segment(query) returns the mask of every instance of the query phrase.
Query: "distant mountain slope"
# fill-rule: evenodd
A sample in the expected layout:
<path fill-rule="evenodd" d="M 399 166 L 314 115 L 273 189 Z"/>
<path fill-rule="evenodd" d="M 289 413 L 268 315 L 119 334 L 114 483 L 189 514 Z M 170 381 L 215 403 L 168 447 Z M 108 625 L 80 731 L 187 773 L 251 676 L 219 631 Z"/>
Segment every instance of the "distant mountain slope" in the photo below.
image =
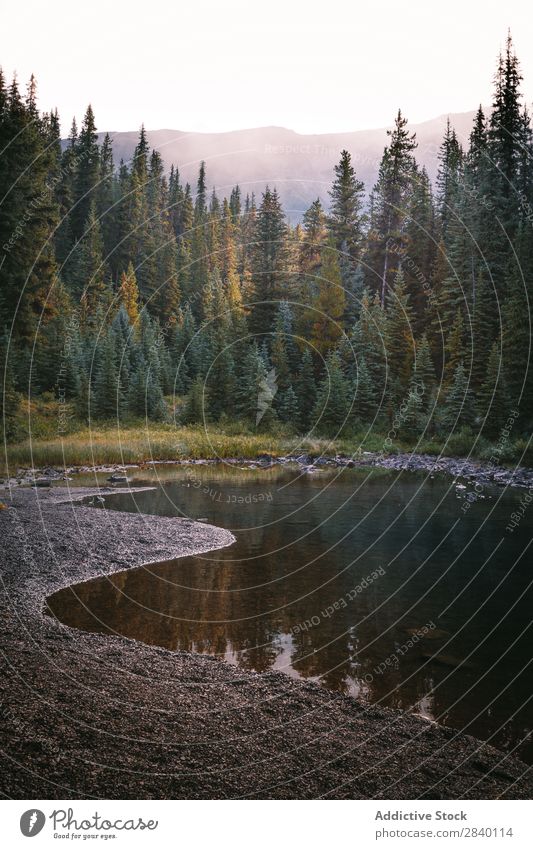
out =
<path fill-rule="evenodd" d="M 280 127 L 265 127 L 222 133 L 192 133 L 169 130 L 147 131 L 149 144 L 160 151 L 168 171 L 172 163 L 178 166 L 182 180 L 195 185 L 199 163 L 202 159 L 206 161 L 208 182 L 223 196 L 238 182 L 244 194 L 254 191 L 259 197 L 267 183 L 277 187 L 287 214 L 293 221 L 299 219 L 302 213 L 318 195 L 326 207 L 334 166 L 338 161 L 341 149 L 346 148 L 351 153 L 359 178 L 363 180 L 368 192 L 374 183 L 380 159 L 387 140 L 386 128 L 333 134 L 305 135 Z M 436 175 L 438 149 L 441 143 L 448 115 L 443 116 L 410 127 L 417 135 L 418 144 L 417 159 L 426 166 L 432 181 Z M 111 132 L 116 164 L 122 158 L 126 161 L 131 158 L 138 136 L 137 132 Z M 474 111 L 449 115 L 460 140 L 466 143 L 474 118 Z"/>

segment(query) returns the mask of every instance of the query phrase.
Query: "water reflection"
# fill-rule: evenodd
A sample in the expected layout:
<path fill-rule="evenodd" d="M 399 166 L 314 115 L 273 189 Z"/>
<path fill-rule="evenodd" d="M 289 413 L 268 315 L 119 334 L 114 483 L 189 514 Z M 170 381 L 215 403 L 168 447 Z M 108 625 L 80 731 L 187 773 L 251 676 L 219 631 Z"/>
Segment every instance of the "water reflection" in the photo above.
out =
<path fill-rule="evenodd" d="M 511 536 L 504 531 L 518 494 L 495 489 L 465 512 L 451 480 L 375 472 L 320 473 L 312 477 L 281 468 L 253 473 L 227 468 L 195 467 L 194 471 L 176 471 L 155 490 L 107 498 L 106 508 L 205 519 L 234 531 L 236 545 L 220 551 L 128 571 L 63 590 L 49 599 L 50 610 L 66 624 L 86 630 L 115 633 L 170 649 L 214 654 L 242 668 L 264 671 L 275 668 L 293 676 L 317 680 L 329 688 L 404 709 L 413 709 L 452 727 L 464 728 L 501 746 L 513 746 L 525 738 L 533 722 L 531 675 L 531 570 L 524 554 L 531 535 L 526 521 Z M 520 744 L 521 756 L 531 760 L 528 744 Z"/>

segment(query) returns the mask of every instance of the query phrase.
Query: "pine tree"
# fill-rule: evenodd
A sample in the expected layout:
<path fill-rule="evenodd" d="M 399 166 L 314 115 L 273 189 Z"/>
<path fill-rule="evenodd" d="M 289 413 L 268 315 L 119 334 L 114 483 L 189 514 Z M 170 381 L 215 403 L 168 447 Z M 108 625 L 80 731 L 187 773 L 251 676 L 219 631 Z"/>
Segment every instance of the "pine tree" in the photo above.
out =
<path fill-rule="evenodd" d="M 267 379 L 269 373 L 255 343 L 248 348 L 238 368 L 235 396 L 235 409 L 238 417 L 249 421 L 255 424 L 258 415 L 260 399 L 265 407 L 259 411 L 264 414 L 275 396 L 275 384 L 270 385 Z"/>
<path fill-rule="evenodd" d="M 116 341 L 114 333 L 110 327 L 97 349 L 96 356 L 94 387 L 94 402 L 93 411 L 96 418 L 101 419 L 113 420 L 119 417 L 123 408 L 123 396 L 119 378 L 119 374 L 116 351 Z"/>
<path fill-rule="evenodd" d="M 333 238 L 336 249 L 355 266 L 361 257 L 363 234 L 363 220 L 364 184 L 358 180 L 351 162 L 351 157 L 348 151 L 342 150 L 339 164 L 335 166 L 335 179 L 330 193 L 331 203 L 328 225 Z"/>
<path fill-rule="evenodd" d="M 286 389 L 281 391 L 278 396 L 276 408 L 279 419 L 283 422 L 297 428 L 300 417 L 300 413 L 298 403 L 298 398 L 291 384 Z"/>
<path fill-rule="evenodd" d="M 357 371 L 355 380 L 353 386 L 353 397 L 354 401 L 352 415 L 357 420 L 363 423 L 370 423 L 376 411 L 377 400 L 371 377 L 365 361 L 364 357 L 359 357 L 357 363 Z"/>
<path fill-rule="evenodd" d="M 303 236 L 300 246 L 300 273 L 303 275 L 308 275 L 312 277 L 316 274 L 321 262 L 321 252 L 324 245 L 327 240 L 326 217 L 319 198 L 318 197 L 304 214 L 303 219 Z"/>
<path fill-rule="evenodd" d="M 8 355 L 9 347 L 7 333 L 0 337 L 0 359 L 1 369 L 0 374 L 1 378 L 0 393 L 0 418 L 2 425 L 2 431 L 4 440 L 8 442 L 12 441 L 17 435 L 17 416 L 19 404 L 19 394 L 16 392 L 13 371 L 11 360 L 13 356 L 13 346 L 11 346 L 10 356 Z"/>
<path fill-rule="evenodd" d="M 303 353 L 297 380 L 297 397 L 300 415 L 299 422 L 301 430 L 305 433 L 310 429 L 313 421 L 313 412 L 315 408 L 317 396 L 317 388 L 315 380 L 313 360 L 310 349 L 306 347 Z"/>
<path fill-rule="evenodd" d="M 470 387 L 469 378 L 461 361 L 456 367 L 452 383 L 449 389 L 441 411 L 440 420 L 441 429 L 448 435 L 464 426 L 472 426 L 475 420 L 475 408 L 473 396 Z"/>
<path fill-rule="evenodd" d="M 212 364 L 207 376 L 206 383 L 209 399 L 208 408 L 210 416 L 217 421 L 223 413 L 233 413 L 233 400 L 235 392 L 235 367 L 231 351 L 224 342 L 223 334 L 219 334 L 215 347 L 216 353 L 213 358 Z"/>
<path fill-rule="evenodd" d="M 414 380 L 409 389 L 405 405 L 401 419 L 400 432 L 402 437 L 413 438 L 420 438 L 424 430 L 427 419 L 424 415 L 423 404 L 423 398 L 419 391 L 418 385 Z"/>
<path fill-rule="evenodd" d="M 445 357 L 444 380 L 449 385 L 453 379 L 459 364 L 465 360 L 466 354 L 464 321 L 462 311 L 458 308 L 454 323 L 446 340 Z"/>
<path fill-rule="evenodd" d="M 343 321 L 346 305 L 345 296 L 336 249 L 330 239 L 327 246 L 322 250 L 320 271 L 318 285 L 318 292 L 313 304 L 313 313 L 314 317 L 312 329 L 311 343 L 316 351 L 325 356 L 338 344 L 343 332 Z"/>
<path fill-rule="evenodd" d="M 109 282 L 108 270 L 103 257 L 103 243 L 99 221 L 96 216 L 94 200 L 90 205 L 84 233 L 74 250 L 70 265 L 69 280 L 75 295 L 82 301 L 85 320 L 90 323 L 94 323 L 97 314 L 101 308 L 105 309 L 109 304 L 111 297 Z"/>
<path fill-rule="evenodd" d="M 31 85 L 32 94 L 24 104 L 15 79 L 7 92 L 2 80 L 1 90 L 0 136 L 5 143 L 0 160 L 0 233 L 3 248 L 0 269 L 0 327 L 13 326 L 14 341 L 23 340 L 27 343 L 33 336 L 37 322 L 48 317 L 50 310 L 49 297 L 57 278 L 57 267 L 54 254 L 52 234 L 58 221 L 58 209 L 54 188 L 48 182 L 49 169 L 55 161 L 55 144 L 49 148 L 49 133 L 45 122 L 35 113 L 35 81 Z"/>
<path fill-rule="evenodd" d="M 403 272 L 399 270 L 396 276 L 394 289 L 388 292 L 386 311 L 386 333 L 385 342 L 388 368 L 393 378 L 397 379 L 402 387 L 406 387 L 409 381 L 414 355 L 413 314 L 404 281 Z"/>
<path fill-rule="evenodd" d="M 422 398 L 422 409 L 427 410 L 430 408 L 436 387 L 436 380 L 435 369 L 432 360 L 430 346 L 426 335 L 424 334 L 419 342 L 416 346 L 415 359 L 413 366 L 414 381 L 418 389 L 418 393 Z"/>
<path fill-rule="evenodd" d="M 336 436 L 346 424 L 351 413 L 353 400 L 350 385 L 343 373 L 338 353 L 334 351 L 327 357 L 325 374 L 319 385 L 315 407 L 313 411 L 313 417 L 317 431 L 330 436 Z"/>
<path fill-rule="evenodd" d="M 142 356 L 131 381 L 128 396 L 128 410 L 135 415 L 156 421 L 166 419 L 166 407 L 158 377 L 148 365 Z"/>
<path fill-rule="evenodd" d="M 431 185 L 427 172 L 424 167 L 414 175 L 408 215 L 405 226 L 406 250 L 401 262 L 401 266 L 413 313 L 413 326 L 415 333 L 420 334 L 424 329 L 428 320 L 427 307 L 427 295 L 433 288 L 433 274 L 436 261 L 438 226 Z"/>
<path fill-rule="evenodd" d="M 488 282 L 485 275 L 480 273 L 477 281 L 472 320 L 472 345 L 473 349 L 472 372 L 472 381 L 474 389 L 478 390 L 485 378 L 487 364 L 493 341 L 497 336 L 498 312 L 498 305 L 493 287 Z"/>
<path fill-rule="evenodd" d="M 387 131 L 390 141 L 384 152 L 380 165 L 377 182 L 372 194 L 372 208 L 367 259 L 370 274 L 368 283 L 380 292 L 380 304 L 384 307 L 388 288 L 392 286 L 402 255 L 406 249 L 406 239 L 405 226 L 409 210 L 413 180 L 416 170 L 413 152 L 417 145 L 415 134 L 410 134 L 406 127 L 407 121 L 398 110 L 394 129 Z"/>
<path fill-rule="evenodd" d="M 123 304 L 128 316 L 130 324 L 134 327 L 138 325 L 140 312 L 139 307 L 139 292 L 134 269 L 132 263 L 130 262 L 126 271 L 122 273 L 119 285 L 119 297 L 122 304 Z"/>
<path fill-rule="evenodd" d="M 526 287 L 518 271 L 511 276 L 509 297 L 506 301 L 503 310 L 503 359 L 505 375 L 505 384 L 511 405 L 519 414 L 517 424 L 528 434 L 533 426 L 533 369 L 531 363 L 531 305 L 533 298 L 531 283 Z"/>
<path fill-rule="evenodd" d="M 455 132 L 448 119 L 444 138 L 439 151 L 439 168 L 437 176 L 437 198 L 440 215 L 442 234 L 446 242 L 448 223 L 450 219 L 456 212 L 455 207 L 460 186 L 460 181 L 462 176 L 463 158 L 463 152 Z"/>
<path fill-rule="evenodd" d="M 117 198 L 114 168 L 112 144 L 110 136 L 106 132 L 100 151 L 99 183 L 96 194 L 96 213 L 101 225 L 104 248 L 104 256 L 116 274 L 116 267 L 114 253 L 117 243 L 117 230 L 114 204 Z"/>
<path fill-rule="evenodd" d="M 485 379 L 478 393 L 477 402 L 478 413 L 482 420 L 482 430 L 488 437 L 497 437 L 509 415 L 509 404 L 505 386 L 501 350 L 495 342 L 491 349 L 486 367 L 486 374 Z"/>
<path fill-rule="evenodd" d="M 71 219 L 72 234 L 75 240 L 80 240 L 86 229 L 86 223 L 90 215 L 94 213 L 97 189 L 100 176 L 100 153 L 98 145 L 94 114 L 90 104 L 85 114 L 75 148 L 76 172 Z"/>
<path fill-rule="evenodd" d="M 180 415 L 180 422 L 186 424 L 197 424 L 205 422 L 208 418 L 208 396 L 203 378 L 199 377 L 193 383 L 185 405 Z"/>
<path fill-rule="evenodd" d="M 528 193 L 527 185 L 531 185 L 531 168 L 528 164 L 531 155 L 524 157 L 524 149 L 528 150 L 530 133 L 529 118 L 522 110 L 520 85 L 522 81 L 519 64 L 509 32 L 504 53 L 499 55 L 492 112 L 490 116 L 487 138 L 487 151 L 491 166 L 488 172 L 486 194 L 490 200 L 493 220 L 500 224 L 493 229 L 484 251 L 497 291 L 502 294 L 506 288 L 506 276 L 514 262 L 512 246 L 518 232 L 524 191 Z"/>
<path fill-rule="evenodd" d="M 279 301 L 282 297 L 282 284 L 286 270 L 287 248 L 287 231 L 283 213 L 277 192 L 267 187 L 260 207 L 258 211 L 252 257 L 253 300 L 250 318 L 250 328 L 253 333 L 258 335 L 270 332 Z"/>
<path fill-rule="evenodd" d="M 358 356 L 362 356 L 368 369 L 374 390 L 378 398 L 381 396 L 386 382 L 387 372 L 387 350 L 386 346 L 387 330 L 387 315 L 381 307 L 378 293 L 372 301 L 366 290 L 362 296 L 360 317 L 355 327 L 351 343 Z M 356 373 L 351 377 L 355 379 Z"/>

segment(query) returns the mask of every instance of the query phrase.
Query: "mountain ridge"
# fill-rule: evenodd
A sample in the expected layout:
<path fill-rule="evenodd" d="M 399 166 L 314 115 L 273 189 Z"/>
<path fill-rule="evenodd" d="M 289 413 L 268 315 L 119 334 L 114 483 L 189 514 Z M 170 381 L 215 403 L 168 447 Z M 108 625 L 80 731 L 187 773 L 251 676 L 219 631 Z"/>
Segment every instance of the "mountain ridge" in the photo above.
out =
<path fill-rule="evenodd" d="M 333 170 L 343 148 L 350 152 L 357 175 L 369 193 L 376 179 L 380 159 L 387 141 L 387 127 L 343 132 L 307 134 L 283 127 L 267 126 L 213 133 L 167 129 L 146 130 L 148 144 L 161 153 L 167 174 L 172 164 L 178 167 L 182 181 L 190 183 L 194 190 L 200 161 L 205 160 L 209 188 L 215 187 L 221 196 L 227 195 L 235 183 L 240 185 L 243 196 L 254 191 L 259 196 L 267 184 L 276 186 L 288 217 L 297 221 L 317 196 L 326 208 L 329 204 L 328 192 L 333 179 Z M 408 127 L 417 134 L 418 147 L 416 151 L 417 160 L 425 167 L 434 183 L 438 165 L 438 153 L 448 118 L 462 144 L 467 143 L 475 115 L 474 111 L 444 114 Z M 113 141 L 115 165 L 122 159 L 126 162 L 131 159 L 140 132 L 136 131 L 108 132 Z M 106 132 L 100 132 L 98 136 L 100 143 Z"/>

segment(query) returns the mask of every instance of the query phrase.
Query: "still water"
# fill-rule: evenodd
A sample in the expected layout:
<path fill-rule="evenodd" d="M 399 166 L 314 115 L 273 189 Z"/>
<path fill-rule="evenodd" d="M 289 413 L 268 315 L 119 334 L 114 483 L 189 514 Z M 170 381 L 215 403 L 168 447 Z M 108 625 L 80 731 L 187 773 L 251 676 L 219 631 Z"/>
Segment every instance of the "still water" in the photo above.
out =
<path fill-rule="evenodd" d="M 533 726 L 533 565 L 527 549 L 531 540 L 531 520 L 527 513 L 512 534 L 505 528 L 524 491 L 485 487 L 479 500 L 468 503 L 468 493 L 448 477 L 365 470 L 324 471 L 308 475 L 288 466 L 258 471 L 225 466 L 197 466 L 138 473 L 132 484 L 157 483 L 155 490 L 105 496 L 105 509 L 202 519 L 231 530 L 238 541 L 226 549 L 127 571 L 67 588 L 48 598 L 48 609 L 65 624 L 88 631 L 119 634 L 153 645 L 215 655 L 242 668 L 263 671 L 275 669 L 372 702 L 417 712 L 442 724 L 465 730 L 533 762 L 533 746 L 527 738 Z"/>

